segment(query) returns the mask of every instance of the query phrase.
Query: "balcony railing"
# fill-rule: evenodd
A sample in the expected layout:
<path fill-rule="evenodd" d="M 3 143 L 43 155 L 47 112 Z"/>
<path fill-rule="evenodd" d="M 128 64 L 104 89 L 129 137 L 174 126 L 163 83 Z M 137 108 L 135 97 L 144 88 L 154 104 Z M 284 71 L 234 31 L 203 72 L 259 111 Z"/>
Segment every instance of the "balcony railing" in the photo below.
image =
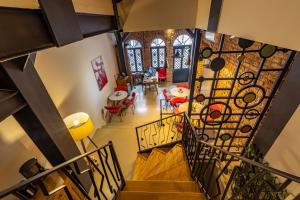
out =
<path fill-rule="evenodd" d="M 169 144 L 180 142 L 182 138 L 182 131 L 184 119 L 184 115 L 183 113 L 179 113 L 179 114 L 166 117 L 156 121 L 137 127 L 136 128 L 136 134 L 138 143 L 139 151 L 142 152 L 147 151 L 153 149 L 151 148 L 160 147 L 166 145 L 171 145 Z"/>
<path fill-rule="evenodd" d="M 125 185 L 125 181 L 114 149 L 113 145 L 110 141 L 108 144 L 89 152 L 74 158 L 52 168 L 38 174 L 15 185 L 0 192 L 0 199 L 10 195 L 14 195 L 20 199 L 31 199 L 23 193 L 24 189 L 29 186 L 41 190 L 44 196 L 51 196 L 58 192 L 61 192 L 67 197 L 65 198 L 71 200 L 76 199 L 73 192 L 71 192 L 71 188 L 65 184 L 59 186 L 49 192 L 44 182 L 45 178 L 56 172 L 66 176 L 70 180 L 72 184 L 81 194 L 84 198 L 90 200 L 95 198 L 99 200 L 102 199 L 115 199 L 118 193 L 122 190 Z M 91 182 L 92 187 L 90 191 L 86 190 L 78 177 L 83 174 L 87 174 L 88 178 Z M 82 160 L 87 163 L 86 168 L 84 169 L 80 169 L 79 162 Z"/>

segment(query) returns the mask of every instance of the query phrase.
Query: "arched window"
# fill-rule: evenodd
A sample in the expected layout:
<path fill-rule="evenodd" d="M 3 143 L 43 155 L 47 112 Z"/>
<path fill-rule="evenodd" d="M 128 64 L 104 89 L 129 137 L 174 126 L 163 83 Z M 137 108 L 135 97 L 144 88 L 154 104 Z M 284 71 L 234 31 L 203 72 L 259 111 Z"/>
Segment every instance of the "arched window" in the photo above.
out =
<path fill-rule="evenodd" d="M 173 82 L 184 82 L 188 81 L 189 68 L 190 64 L 190 59 L 192 43 L 192 39 L 187 35 L 183 34 L 184 35 L 179 35 L 175 40 L 173 44 Z"/>
<path fill-rule="evenodd" d="M 157 68 L 165 67 L 166 61 L 166 47 L 165 43 L 162 39 L 158 38 L 157 38 L 152 41 L 150 49 L 151 49 L 151 57 L 152 67 Z"/>
<path fill-rule="evenodd" d="M 191 51 L 192 39 L 187 35 L 179 35 L 175 40 L 173 44 L 173 49 L 174 65 L 174 69 L 189 68 L 189 63 Z"/>
<path fill-rule="evenodd" d="M 140 42 L 136 40 L 130 40 L 126 42 L 126 46 L 128 59 L 130 67 L 131 72 L 142 72 L 143 70 L 142 53 L 142 46 Z"/>

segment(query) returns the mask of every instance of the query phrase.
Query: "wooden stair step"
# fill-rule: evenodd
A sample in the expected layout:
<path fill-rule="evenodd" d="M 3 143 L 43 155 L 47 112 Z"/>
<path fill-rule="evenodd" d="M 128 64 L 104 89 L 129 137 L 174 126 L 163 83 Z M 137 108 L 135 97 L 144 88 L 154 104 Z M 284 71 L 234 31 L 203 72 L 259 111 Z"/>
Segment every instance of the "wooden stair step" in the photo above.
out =
<path fill-rule="evenodd" d="M 186 161 L 183 161 L 174 166 L 173 167 L 154 175 L 147 178 L 147 180 L 166 180 L 187 181 L 191 181 L 190 170 L 188 165 Z"/>
<path fill-rule="evenodd" d="M 122 191 L 118 196 L 117 200 L 204 200 L 206 199 L 204 195 L 202 193 L 184 192 L 186 193 L 180 192 L 155 192 L 135 191 Z"/>
<path fill-rule="evenodd" d="M 137 154 L 136 163 L 135 161 L 135 166 L 133 174 L 132 180 L 137 180 L 140 175 L 139 173 L 141 172 L 144 167 L 145 163 L 146 163 L 147 159 L 144 155 L 140 154 Z"/>
<path fill-rule="evenodd" d="M 138 191 L 157 192 L 199 192 L 199 189 L 195 181 L 153 181 L 149 180 L 151 181 L 127 181 L 125 186 L 124 191 Z"/>
<path fill-rule="evenodd" d="M 157 174 L 159 174 L 175 167 L 180 163 L 185 162 L 187 162 L 186 159 L 184 152 L 184 151 L 181 145 L 177 144 L 167 153 L 164 160 L 158 164 L 157 164 L 155 168 L 151 170 L 151 173 L 145 174 L 144 175 L 145 179 L 149 179 L 148 178 Z"/>
<path fill-rule="evenodd" d="M 152 170 L 154 170 L 159 163 L 164 162 L 164 159 L 166 155 L 166 152 L 160 150 L 156 148 L 152 150 L 146 162 L 143 167 L 143 168 L 140 169 L 139 175 L 137 180 L 142 180 L 149 175 L 147 174 L 151 174 Z"/>

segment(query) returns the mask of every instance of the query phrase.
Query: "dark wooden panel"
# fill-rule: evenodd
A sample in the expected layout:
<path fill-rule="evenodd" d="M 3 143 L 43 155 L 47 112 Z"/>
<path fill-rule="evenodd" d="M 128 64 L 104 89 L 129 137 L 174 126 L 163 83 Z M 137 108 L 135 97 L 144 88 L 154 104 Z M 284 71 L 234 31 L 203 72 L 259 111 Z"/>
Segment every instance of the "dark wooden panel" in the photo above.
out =
<path fill-rule="evenodd" d="M 217 28 L 218 28 L 219 21 L 222 5 L 223 0 L 213 0 L 211 1 L 210 14 L 209 12 L 208 26 L 207 30 L 211 32 L 217 32 Z"/>
<path fill-rule="evenodd" d="M 79 24 L 81 31 L 82 34 L 85 38 L 111 31 L 117 30 L 117 27 L 115 23 L 114 18 L 113 16 L 105 15 L 96 15 L 90 14 L 78 13 L 77 15 Z"/>
<path fill-rule="evenodd" d="M 300 71 L 300 54 L 298 53 L 295 58 L 294 62 L 292 63 L 291 68 L 288 74 L 285 78 L 280 88 L 278 94 L 274 98 L 272 102 L 271 106 L 267 114 L 262 121 L 261 125 L 254 139 L 254 144 L 256 144 L 262 153 L 265 154 L 269 151 L 272 146 L 277 138 L 280 134 L 299 105 L 300 101 L 300 93 L 298 92 L 300 87 L 300 81 L 299 77 Z"/>
<path fill-rule="evenodd" d="M 54 40 L 55 40 L 57 45 L 60 46 L 66 45 L 83 39 L 77 19 L 73 4 L 71 0 L 38 0 L 41 7 L 42 11 Z"/>
<path fill-rule="evenodd" d="M 39 50 L 55 46 L 55 45 L 48 31 L 47 26 L 40 11 L 36 10 L 22 9 L 10 8 L 6 8 L 0 7 L 0 36 L 1 40 L 0 45 L 0 60 L 19 55 L 25 54 Z"/>

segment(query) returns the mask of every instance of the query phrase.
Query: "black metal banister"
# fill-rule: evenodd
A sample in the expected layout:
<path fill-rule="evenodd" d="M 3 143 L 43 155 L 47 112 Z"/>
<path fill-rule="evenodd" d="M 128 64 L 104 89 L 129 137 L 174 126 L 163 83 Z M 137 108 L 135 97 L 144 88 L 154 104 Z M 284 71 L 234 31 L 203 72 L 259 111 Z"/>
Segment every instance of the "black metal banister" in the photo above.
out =
<path fill-rule="evenodd" d="M 273 199 L 265 196 L 268 195 L 276 196 L 276 199 L 284 199 L 288 193 L 285 189 L 292 183 L 300 183 L 300 177 L 294 175 L 284 171 L 276 169 L 267 165 L 229 151 L 204 141 L 201 133 L 197 132 L 188 116 L 184 113 L 184 130 L 182 138 L 182 142 L 184 147 L 191 171 L 191 176 L 199 184 L 200 191 L 204 192 L 209 199 L 260 199 L 258 200 Z M 280 181 L 275 181 L 276 177 L 281 177 Z M 220 179 L 223 174 L 226 180 Z M 272 177 L 274 181 L 270 183 L 270 177 Z M 234 165 L 232 161 L 238 161 Z M 224 187 L 219 187 L 221 183 Z M 269 177 L 268 180 L 264 177 Z M 240 180 L 242 182 L 235 182 Z M 242 178 L 246 176 L 248 178 Z"/>
<path fill-rule="evenodd" d="M 96 172 L 100 173 L 100 175 L 105 174 L 106 177 L 102 176 L 101 183 L 105 180 L 109 188 L 111 193 L 115 195 L 125 186 L 125 180 L 122 173 L 112 142 L 110 141 L 109 143 L 83 154 L 73 158 L 65 162 L 44 171 L 36 175 L 6 189 L 0 192 L 0 199 L 11 194 L 18 195 L 22 196 L 18 192 L 23 188 L 32 183 L 38 183 L 39 186 L 44 194 L 48 196 L 60 190 L 65 190 L 66 195 L 69 199 L 73 199 L 70 195 L 70 191 L 63 185 L 49 192 L 47 190 L 41 181 L 42 180 L 49 175 L 55 172 L 60 171 L 68 177 L 82 194 L 88 199 L 93 199 L 88 196 L 88 193 L 77 178 L 72 176 L 69 171 L 79 174 L 83 174 L 88 173 L 93 186 L 95 190 L 95 194 L 98 200 L 102 199 L 98 190 L 95 179 L 94 175 L 91 169 L 94 168 Z M 100 162 L 102 169 L 98 168 L 98 167 L 91 158 L 90 155 L 94 154 L 94 152 L 98 154 Z M 88 163 L 87 168 L 81 171 L 77 163 L 80 159 L 85 159 Z M 117 187 L 117 191 L 113 189 L 109 179 L 112 178 L 116 187 Z M 102 195 L 107 199 L 107 198 L 102 189 L 103 185 L 101 185 L 99 189 Z M 106 153 L 104 162 L 102 158 L 101 151 L 105 151 Z M 110 163 L 108 163 L 108 157 L 110 158 L 114 166 L 110 166 Z M 109 168 L 110 175 L 108 175 L 106 171 L 106 167 Z M 109 148 L 109 156 L 106 149 L 106 148 Z M 111 167 L 115 168 L 115 172 L 113 172 Z M 72 165 L 74 166 L 75 170 L 72 170 Z"/>

